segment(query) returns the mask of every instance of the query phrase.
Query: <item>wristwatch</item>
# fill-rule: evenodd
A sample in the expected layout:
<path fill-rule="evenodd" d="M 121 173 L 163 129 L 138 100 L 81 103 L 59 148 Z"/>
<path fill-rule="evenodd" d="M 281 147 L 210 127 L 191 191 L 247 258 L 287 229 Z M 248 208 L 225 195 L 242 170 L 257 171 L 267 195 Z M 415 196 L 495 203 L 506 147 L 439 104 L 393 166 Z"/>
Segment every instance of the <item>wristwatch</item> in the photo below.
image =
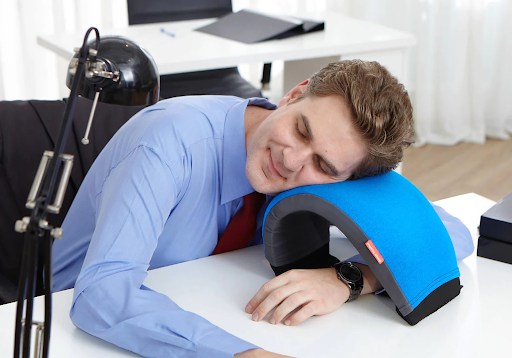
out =
<path fill-rule="evenodd" d="M 363 276 L 361 270 L 355 265 L 351 262 L 340 262 L 333 265 L 337 272 L 338 277 L 340 280 L 348 285 L 351 291 L 349 298 L 346 302 L 352 301 L 358 298 L 363 288 Z"/>

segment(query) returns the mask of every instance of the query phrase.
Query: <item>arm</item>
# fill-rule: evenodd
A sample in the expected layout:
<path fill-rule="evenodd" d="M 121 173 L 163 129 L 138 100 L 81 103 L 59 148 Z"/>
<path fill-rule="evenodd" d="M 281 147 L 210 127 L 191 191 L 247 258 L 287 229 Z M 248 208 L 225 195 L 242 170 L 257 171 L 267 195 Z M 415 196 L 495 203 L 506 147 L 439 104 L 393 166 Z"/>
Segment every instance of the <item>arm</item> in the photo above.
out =
<path fill-rule="evenodd" d="M 290 357 L 262 350 L 263 349 L 252 349 L 254 350 L 249 350 L 235 355 L 234 358 L 290 358 Z"/>
<path fill-rule="evenodd" d="M 148 267 L 167 218 L 175 204 L 178 191 L 171 170 L 151 148 L 140 146 L 111 168 L 110 174 L 103 184 L 102 192 L 94 198 L 97 212 L 96 227 L 81 272 L 76 282 L 70 317 L 76 326 L 95 336 L 144 356 L 159 357 L 179 356 L 184 357 L 231 357 L 236 353 L 257 347 L 227 333 L 195 314 L 184 311 L 166 296 L 151 290 L 143 286 Z"/>
<path fill-rule="evenodd" d="M 333 268 L 311 270 L 292 270 L 271 280 L 264 285 L 249 302 L 246 308 L 246 312 L 252 314 L 255 321 L 260 321 L 273 309 L 277 307 L 269 319 L 271 323 L 277 324 L 296 308 L 302 307 L 285 321 L 285 324 L 296 325 L 314 315 L 321 315 L 329 313 L 337 309 L 348 299 L 350 292 L 348 285 L 338 280 L 336 272 Z M 439 206 L 432 204 L 436 212 L 444 224 L 452 241 L 455 251 L 457 260 L 462 260 L 471 254 L 475 248 L 469 231 L 460 220 L 452 216 Z M 361 294 L 364 294 L 381 291 L 383 287 L 359 254 L 347 260 L 356 263 L 363 273 L 364 286 Z"/>
<path fill-rule="evenodd" d="M 472 237 L 470 232 L 466 226 L 457 218 L 453 216 L 446 212 L 443 208 L 432 203 L 433 207 L 445 226 L 447 230 L 452 241 L 453 246 L 455 251 L 457 261 L 462 260 L 471 255 L 474 250 L 474 245 Z"/>

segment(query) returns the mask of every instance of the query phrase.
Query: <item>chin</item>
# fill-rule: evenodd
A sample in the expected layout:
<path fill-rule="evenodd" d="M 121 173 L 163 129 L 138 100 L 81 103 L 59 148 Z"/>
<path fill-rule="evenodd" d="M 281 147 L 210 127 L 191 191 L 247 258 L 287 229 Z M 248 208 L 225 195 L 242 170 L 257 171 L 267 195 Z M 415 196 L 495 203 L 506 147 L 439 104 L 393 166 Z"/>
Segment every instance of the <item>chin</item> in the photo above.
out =
<path fill-rule="evenodd" d="M 270 195 L 276 195 L 271 193 L 276 190 L 272 190 L 272 186 L 269 182 L 265 174 L 261 168 L 256 172 L 246 169 L 246 175 L 250 183 L 254 190 L 260 193 Z"/>
<path fill-rule="evenodd" d="M 265 178 L 264 182 L 255 183 L 255 184 L 251 183 L 251 184 L 256 191 L 267 195 L 275 196 L 284 191 L 288 189 L 282 188 L 277 188 Z"/>

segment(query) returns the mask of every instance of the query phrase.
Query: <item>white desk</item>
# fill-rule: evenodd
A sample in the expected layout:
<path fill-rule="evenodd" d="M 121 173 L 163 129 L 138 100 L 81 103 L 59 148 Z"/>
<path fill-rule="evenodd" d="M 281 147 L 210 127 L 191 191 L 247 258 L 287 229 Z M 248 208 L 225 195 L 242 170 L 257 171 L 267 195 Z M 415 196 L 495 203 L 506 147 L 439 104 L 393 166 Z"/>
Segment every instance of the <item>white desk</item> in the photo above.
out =
<path fill-rule="evenodd" d="M 475 253 L 459 264 L 463 289 L 460 295 L 437 312 L 412 327 L 399 317 L 390 299 L 373 295 L 366 295 L 326 316 L 314 317 L 297 326 L 271 325 L 266 321 L 254 323 L 244 311 L 245 305 L 262 284 L 274 276 L 263 255 L 261 245 L 250 248 L 150 271 L 145 284 L 158 291 L 167 294 L 183 308 L 194 312 L 235 335 L 275 352 L 303 358 L 350 357 L 364 357 L 500 357 L 509 356 L 509 324 L 512 320 L 512 311 L 509 306 L 509 298 L 512 293 L 512 265 L 477 257 Z M 50 357 L 131 357 L 135 355 L 91 336 L 75 328 L 68 317 L 73 292 L 69 290 L 54 294 L 54 308 Z M 436 202 L 450 212 L 459 217 L 471 230 L 476 243 L 479 216 L 495 202 L 474 194 L 468 194 Z M 15 304 L 0 306 L 0 356 L 11 357 L 14 333 Z M 349 257 L 355 252 L 346 239 L 331 239 L 332 253 L 340 257 Z M 39 297 L 35 302 L 35 319 L 43 318 L 43 301 Z"/>
<path fill-rule="evenodd" d="M 340 59 L 358 58 L 378 61 L 386 67 L 405 84 L 407 72 L 407 49 L 416 43 L 413 35 L 368 22 L 349 18 L 335 13 L 319 14 L 304 14 L 305 18 L 325 20 L 325 31 L 322 31 L 286 39 L 270 41 L 249 45 L 192 30 L 216 20 L 211 19 L 129 26 L 112 30 L 100 28 L 100 35 L 114 34 L 126 36 L 146 48 L 156 61 L 160 74 L 169 74 L 229 67 L 244 64 L 285 60 L 283 91 L 287 91 L 329 62 Z M 39 36 L 37 41 L 42 46 L 69 60 L 73 54 L 73 48 L 81 46 L 85 32 L 73 35 L 65 33 Z M 159 31 L 163 27 L 177 36 L 172 37 Z"/>

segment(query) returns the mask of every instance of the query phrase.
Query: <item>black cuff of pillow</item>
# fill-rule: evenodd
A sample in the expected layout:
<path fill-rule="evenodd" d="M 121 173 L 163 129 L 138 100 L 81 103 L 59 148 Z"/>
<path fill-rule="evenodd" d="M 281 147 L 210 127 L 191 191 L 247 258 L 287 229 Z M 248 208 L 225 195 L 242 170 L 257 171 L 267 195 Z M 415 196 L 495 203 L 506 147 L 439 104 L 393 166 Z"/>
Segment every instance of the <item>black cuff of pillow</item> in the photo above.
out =
<path fill-rule="evenodd" d="M 433 313 L 446 304 L 458 295 L 463 287 L 460 283 L 460 279 L 458 277 L 451 280 L 440 286 L 432 292 L 409 314 L 405 316 L 402 315 L 397 306 L 396 311 L 409 325 L 416 325 L 419 321 Z"/>
<path fill-rule="evenodd" d="M 315 251 L 308 255 L 289 264 L 277 267 L 270 265 L 276 276 L 293 269 L 309 269 L 328 268 L 339 262 L 340 260 L 333 256 L 329 254 L 329 242 Z"/>

